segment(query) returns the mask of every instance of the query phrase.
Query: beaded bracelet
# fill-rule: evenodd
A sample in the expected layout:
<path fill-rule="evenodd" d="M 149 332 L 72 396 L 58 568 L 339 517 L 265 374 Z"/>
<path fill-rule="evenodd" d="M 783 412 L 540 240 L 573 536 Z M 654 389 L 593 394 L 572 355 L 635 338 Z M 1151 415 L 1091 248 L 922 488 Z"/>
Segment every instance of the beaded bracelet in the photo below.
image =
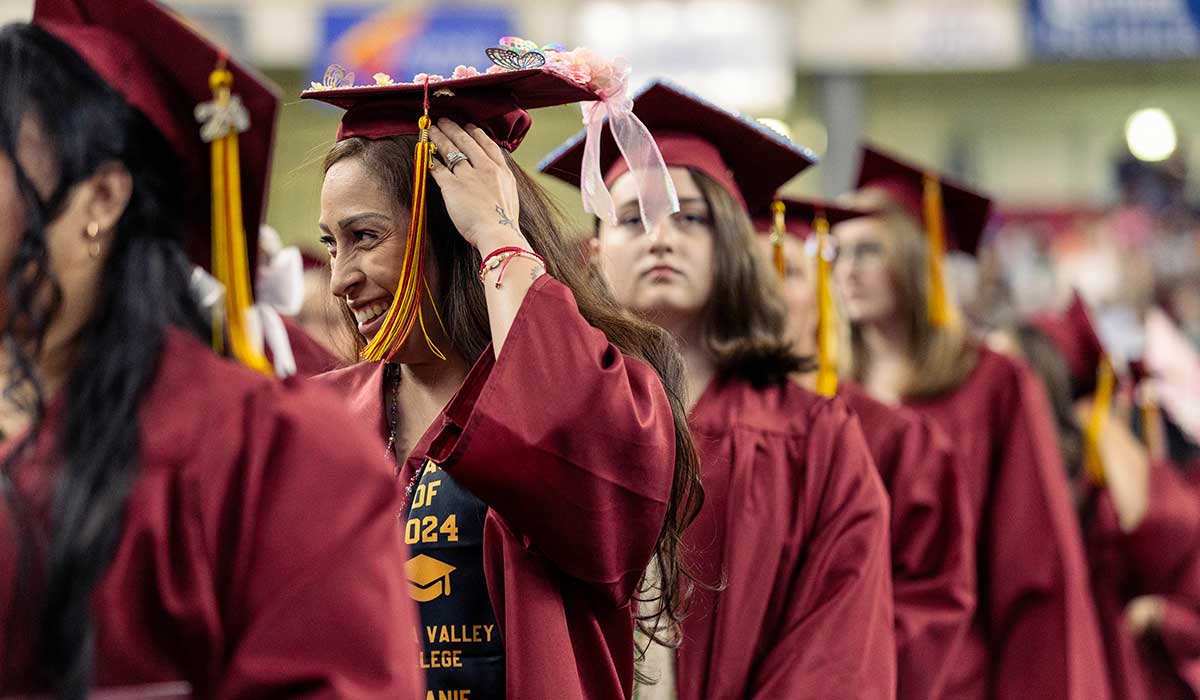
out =
<path fill-rule="evenodd" d="M 481 281 L 492 260 L 507 253 L 524 252 L 531 252 L 526 249 L 518 246 L 504 246 L 494 250 L 484 257 L 481 263 L 479 271 Z"/>
<path fill-rule="evenodd" d="M 487 274 L 499 268 L 499 272 L 495 284 L 498 290 L 501 286 L 501 281 L 508 266 L 514 258 L 521 257 L 537 262 L 544 272 L 546 268 L 544 260 L 540 255 L 527 250 L 515 247 L 500 248 L 488 255 L 481 266 L 479 275 L 481 283 L 485 283 Z"/>

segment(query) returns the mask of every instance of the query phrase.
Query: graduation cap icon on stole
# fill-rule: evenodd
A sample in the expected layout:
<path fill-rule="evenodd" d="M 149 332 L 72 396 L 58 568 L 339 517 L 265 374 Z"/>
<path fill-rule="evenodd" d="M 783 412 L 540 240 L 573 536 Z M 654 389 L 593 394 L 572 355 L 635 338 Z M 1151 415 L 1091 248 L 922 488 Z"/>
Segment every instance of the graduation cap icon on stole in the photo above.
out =
<path fill-rule="evenodd" d="M 430 602 L 442 596 L 451 596 L 450 575 L 457 568 L 427 555 L 420 554 L 407 561 L 405 567 L 410 589 L 410 596 L 418 602 Z"/>

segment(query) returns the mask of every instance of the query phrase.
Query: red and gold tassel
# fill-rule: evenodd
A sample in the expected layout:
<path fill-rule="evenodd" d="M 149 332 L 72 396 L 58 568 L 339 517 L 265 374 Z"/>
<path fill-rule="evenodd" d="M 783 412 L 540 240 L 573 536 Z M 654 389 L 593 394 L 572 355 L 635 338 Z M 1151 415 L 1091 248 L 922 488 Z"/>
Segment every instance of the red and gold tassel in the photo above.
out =
<path fill-rule="evenodd" d="M 1103 486 L 1106 482 L 1105 471 L 1100 452 L 1100 438 L 1108 420 L 1116 384 L 1114 368 L 1107 357 L 1103 357 L 1098 368 L 1097 386 L 1088 422 L 1084 432 L 1085 452 L 1085 471 L 1090 481 L 1099 486 Z"/>
<path fill-rule="evenodd" d="M 251 341 L 248 328 L 248 314 L 254 302 L 248 267 L 245 230 L 242 210 L 238 130 L 232 122 L 227 132 L 211 140 L 212 232 L 212 260 L 213 274 L 226 290 L 224 319 L 227 329 L 230 351 L 233 357 L 251 368 L 273 375 L 271 365 L 259 347 Z M 214 97 L 213 105 L 219 110 L 231 109 L 233 75 L 222 62 L 210 75 L 210 84 Z M 222 352 L 224 335 L 218 318 L 214 318 L 214 349 Z"/>
<path fill-rule="evenodd" d="M 390 361 L 419 324 L 430 350 L 442 360 L 445 356 L 435 345 L 425 328 L 421 309 L 423 293 L 427 287 L 424 278 L 424 269 L 427 233 L 427 220 L 426 199 L 428 173 L 433 155 L 433 145 L 428 137 L 430 128 L 428 86 L 426 81 L 424 113 L 418 120 L 419 139 L 415 149 L 414 181 L 410 221 L 401 273 L 394 298 L 380 329 L 362 351 L 361 358 L 370 361 Z"/>
<path fill-rule="evenodd" d="M 770 241 L 772 248 L 774 266 L 779 278 L 783 280 L 786 276 L 786 264 L 783 239 L 785 232 L 785 221 L 786 205 L 781 200 L 774 200 L 771 205 L 773 220 Z"/>
<path fill-rule="evenodd" d="M 927 269 L 927 300 L 929 322 L 935 327 L 943 328 L 952 325 L 955 319 L 954 310 L 949 301 L 944 269 L 944 258 L 946 251 L 946 238 L 943 199 L 940 182 L 935 176 L 926 174 L 924 178 L 924 211 L 925 225 L 928 238 Z"/>
<path fill-rule="evenodd" d="M 819 211 L 814 221 L 814 228 L 817 239 L 816 283 L 817 287 L 818 317 L 818 332 L 817 336 L 818 356 L 818 368 L 816 392 L 824 396 L 831 397 L 836 394 L 838 386 L 836 312 L 833 298 L 829 249 L 830 243 L 830 224 L 824 213 Z"/>

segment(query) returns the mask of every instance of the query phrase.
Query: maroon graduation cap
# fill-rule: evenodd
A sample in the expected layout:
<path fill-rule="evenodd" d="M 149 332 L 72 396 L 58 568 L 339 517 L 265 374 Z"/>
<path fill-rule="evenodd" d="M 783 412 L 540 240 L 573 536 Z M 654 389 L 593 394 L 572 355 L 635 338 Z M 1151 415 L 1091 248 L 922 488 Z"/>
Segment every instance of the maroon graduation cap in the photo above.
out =
<path fill-rule="evenodd" d="M 936 184 L 940 190 L 945 236 L 945 250 L 958 250 L 971 256 L 976 253 L 989 219 L 992 203 L 989 198 L 936 172 L 903 160 L 871 145 L 865 145 L 858 180 L 858 189 L 873 187 L 884 189 L 909 213 L 928 228 L 930 224 L 926 201 L 930 188 Z"/>
<path fill-rule="evenodd" d="M 789 233 L 801 239 L 806 239 L 813 233 L 818 219 L 823 218 L 831 227 L 843 222 L 867 215 L 867 212 L 837 205 L 823 200 L 778 197 L 765 206 L 752 211 L 751 215 L 756 231 L 760 233 L 772 233 L 777 222 L 776 213 L 783 215 L 783 232 Z"/>
<path fill-rule="evenodd" d="M 527 110 L 597 99 L 596 94 L 587 88 L 545 68 L 482 73 L 468 77 L 431 81 L 428 86 L 428 115 L 435 124 L 438 118 L 448 118 L 462 125 L 470 123 L 480 127 L 505 150 L 512 152 L 518 148 L 533 122 Z M 325 85 L 305 91 L 300 97 L 327 103 L 345 110 L 338 133 L 338 140 L 354 137 L 373 139 L 419 134 L 418 120 L 425 112 L 426 86 L 424 82 L 396 83 L 380 78 L 380 84 L 371 86 L 338 86 L 327 72 Z M 334 67 L 330 70 L 336 76 L 338 68 Z"/>
<path fill-rule="evenodd" d="M 230 58 L 225 50 L 199 34 L 154 0 L 36 0 L 32 22 L 69 44 L 106 83 L 142 114 L 161 132 L 183 164 L 187 209 L 184 213 L 189 253 L 196 263 L 211 269 L 210 145 L 201 139 L 201 126 L 195 114 L 196 106 L 213 100 L 212 73 L 222 62 L 232 75 L 231 89 L 249 114 L 249 128 L 238 136 L 242 213 L 248 260 L 252 265 L 256 257 L 258 229 L 265 211 L 279 97 L 278 88 L 255 71 Z"/>
<path fill-rule="evenodd" d="M 1058 315 L 1043 314 L 1032 317 L 1030 322 L 1048 337 L 1065 360 L 1071 377 L 1073 398 L 1093 395 L 1092 409 L 1083 430 L 1085 447 L 1085 469 L 1091 480 L 1100 485 L 1106 483 L 1105 468 L 1099 451 L 1099 441 L 1107 423 L 1117 381 L 1113 366 L 1105 352 L 1083 300 L 1076 291 L 1067 309 Z"/>
<path fill-rule="evenodd" d="M 279 97 L 276 87 L 253 71 L 230 58 L 225 50 L 200 35 L 165 8 L 151 0 L 35 0 L 33 22 L 71 46 L 108 85 L 148 119 L 178 155 L 183 172 L 184 210 L 180 213 L 185 229 L 187 248 L 194 262 L 213 271 L 225 288 L 225 320 L 232 354 L 246 365 L 270 373 L 266 357 L 252 345 L 245 318 L 253 299 L 250 270 L 256 261 L 258 229 L 264 214 Z"/>
<path fill-rule="evenodd" d="M 720 107 L 668 81 L 656 80 L 635 96 L 633 110 L 654 136 L 666 165 L 693 168 L 709 176 L 751 209 L 766 205 L 781 186 L 817 161 L 813 152 L 794 144 L 784 136 L 754 120 Z M 584 135 L 582 131 L 548 156 L 538 165 L 541 171 L 576 187 L 580 185 L 579 173 L 584 154 Z M 600 145 L 601 167 L 609 184 L 629 169 L 610 134 L 606 134 Z"/>
<path fill-rule="evenodd" d="M 1031 323 L 1048 338 L 1059 352 L 1066 363 L 1071 376 L 1073 391 L 1076 397 L 1090 394 L 1095 391 L 1101 365 L 1105 358 L 1105 352 L 1085 304 L 1079 294 L 1075 292 L 1068 307 L 1060 314 L 1044 313 L 1031 317 Z"/>

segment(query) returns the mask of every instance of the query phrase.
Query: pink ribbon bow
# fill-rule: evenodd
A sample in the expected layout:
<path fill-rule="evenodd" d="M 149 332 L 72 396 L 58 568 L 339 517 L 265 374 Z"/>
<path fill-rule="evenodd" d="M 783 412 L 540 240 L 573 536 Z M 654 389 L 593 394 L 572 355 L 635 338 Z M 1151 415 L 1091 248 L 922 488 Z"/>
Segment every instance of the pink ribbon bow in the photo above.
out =
<path fill-rule="evenodd" d="M 657 144 L 646 126 L 632 111 L 633 103 L 626 93 L 629 69 L 622 65 L 617 72 L 620 77 L 608 88 L 600 92 L 600 100 L 581 104 L 586 132 L 580 184 L 583 206 L 586 211 L 612 223 L 616 223 L 615 206 L 601 170 L 600 153 L 602 129 L 606 120 L 620 152 L 635 182 L 642 222 L 648 232 L 679 209 L 677 193 Z"/>

